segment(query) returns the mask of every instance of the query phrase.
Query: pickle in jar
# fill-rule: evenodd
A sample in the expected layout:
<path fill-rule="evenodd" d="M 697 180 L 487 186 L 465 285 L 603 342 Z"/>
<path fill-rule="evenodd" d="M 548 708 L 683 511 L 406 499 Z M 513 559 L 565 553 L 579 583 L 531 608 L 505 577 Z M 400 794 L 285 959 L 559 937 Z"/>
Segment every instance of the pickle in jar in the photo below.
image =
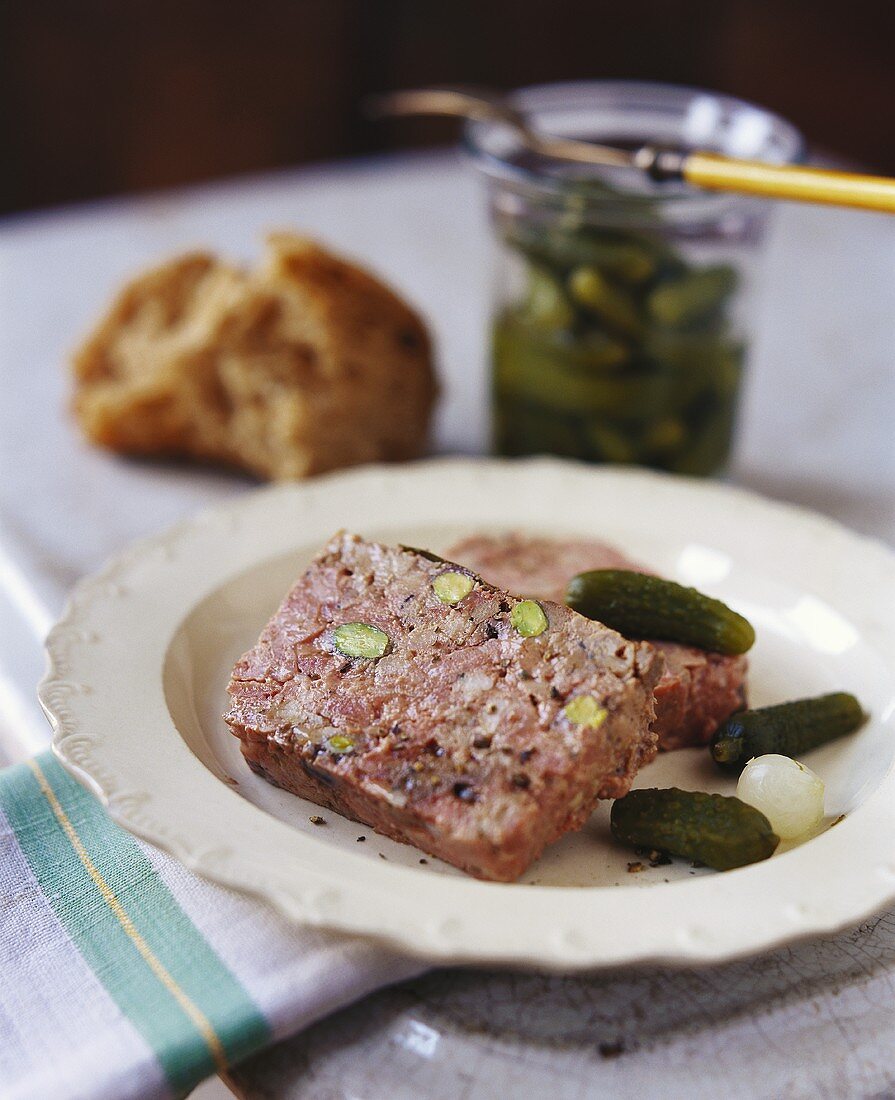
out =
<path fill-rule="evenodd" d="M 598 198 L 611 198 L 616 215 L 622 198 L 602 181 L 577 185 L 564 212 L 548 226 L 514 222 L 506 228 L 506 242 L 523 259 L 529 284 L 525 296 L 495 319 L 493 352 L 496 447 L 504 454 L 548 452 L 607 462 L 637 462 L 693 475 L 711 474 L 721 467 L 729 454 L 744 348 L 729 329 L 728 307 L 738 285 L 735 271 L 727 264 L 690 264 L 660 231 L 592 226 L 585 215 L 595 187 Z M 627 210 L 649 214 L 649 203 L 639 200 L 624 204 Z"/>

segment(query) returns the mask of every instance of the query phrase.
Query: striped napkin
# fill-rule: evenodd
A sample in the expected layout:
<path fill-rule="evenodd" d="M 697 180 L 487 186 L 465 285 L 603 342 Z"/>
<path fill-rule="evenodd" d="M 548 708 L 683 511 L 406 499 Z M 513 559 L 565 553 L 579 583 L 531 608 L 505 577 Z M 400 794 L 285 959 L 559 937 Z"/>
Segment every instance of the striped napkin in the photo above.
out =
<path fill-rule="evenodd" d="M 376 988 L 417 974 L 424 967 L 362 940 L 293 926 L 265 905 L 199 879 L 170 858 L 115 826 L 95 799 L 62 769 L 49 752 L 0 773 L 0 1097 L 4 1100 L 123 1100 L 184 1095 L 203 1079 Z"/>

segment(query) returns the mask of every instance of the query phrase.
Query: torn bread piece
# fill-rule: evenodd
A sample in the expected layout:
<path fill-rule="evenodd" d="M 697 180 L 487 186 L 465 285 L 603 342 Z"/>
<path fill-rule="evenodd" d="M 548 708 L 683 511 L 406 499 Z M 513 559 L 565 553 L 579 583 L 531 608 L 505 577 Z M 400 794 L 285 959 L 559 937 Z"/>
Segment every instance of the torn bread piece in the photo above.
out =
<path fill-rule="evenodd" d="M 262 478 L 290 479 L 365 462 L 407 460 L 424 452 L 437 389 L 428 334 L 418 314 L 374 276 L 303 238 L 279 232 L 269 237 L 266 260 L 257 270 L 245 271 L 204 252 L 179 257 L 136 278 L 122 290 L 105 317 L 73 356 L 74 411 L 87 439 L 104 447 L 133 455 L 182 457 L 241 468 Z"/>

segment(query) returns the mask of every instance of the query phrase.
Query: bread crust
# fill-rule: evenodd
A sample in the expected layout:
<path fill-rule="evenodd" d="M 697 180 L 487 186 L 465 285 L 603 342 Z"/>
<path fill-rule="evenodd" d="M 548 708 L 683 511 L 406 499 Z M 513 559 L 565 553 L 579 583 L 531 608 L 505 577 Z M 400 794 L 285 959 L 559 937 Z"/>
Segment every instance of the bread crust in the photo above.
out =
<path fill-rule="evenodd" d="M 73 409 L 86 437 L 98 445 L 126 454 L 185 457 L 244 469 L 262 478 L 293 479 L 363 462 L 408 460 L 424 452 L 437 389 L 429 336 L 421 319 L 404 301 L 371 274 L 294 233 L 274 233 L 268 238 L 266 259 L 256 271 L 243 271 L 201 251 L 181 256 L 137 277 L 124 287 L 100 323 L 73 356 Z"/>

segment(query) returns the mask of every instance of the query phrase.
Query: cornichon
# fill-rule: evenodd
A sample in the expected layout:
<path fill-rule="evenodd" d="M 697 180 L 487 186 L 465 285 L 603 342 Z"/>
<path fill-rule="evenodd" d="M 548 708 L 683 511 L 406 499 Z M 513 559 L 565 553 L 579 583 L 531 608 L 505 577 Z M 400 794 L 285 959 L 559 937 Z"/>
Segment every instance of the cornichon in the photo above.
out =
<path fill-rule="evenodd" d="M 500 453 L 519 455 L 547 452 L 598 461 L 635 462 L 693 475 L 711 474 L 722 468 L 729 453 L 745 345 L 734 328 L 730 306 L 738 285 L 735 271 L 729 265 L 692 263 L 648 196 L 623 194 L 601 180 L 569 181 L 561 208 L 542 219 L 512 215 L 501 220 L 501 232 L 527 274 L 527 287 L 495 318 L 493 347 L 495 446 Z"/>
<path fill-rule="evenodd" d="M 533 266 L 529 272 L 529 291 L 526 303 L 526 318 L 534 324 L 550 328 L 559 328 L 569 325 L 573 319 L 573 310 L 565 295 L 561 286 L 548 272 Z"/>
<path fill-rule="evenodd" d="M 581 450 L 578 436 L 579 423 L 576 418 L 558 414 L 553 414 L 524 403 L 513 401 L 500 401 L 494 411 L 494 433 L 503 453 L 520 455 L 544 452 L 574 456 Z"/>
<path fill-rule="evenodd" d="M 622 424 L 648 422 L 660 414 L 674 394 L 673 380 L 665 374 L 650 370 L 606 370 L 619 364 L 616 352 L 604 346 L 591 349 L 582 344 L 570 349 L 558 341 L 550 341 L 525 330 L 517 321 L 508 319 L 495 330 L 494 353 L 494 388 L 498 406 L 511 401 L 520 401 L 550 412 L 583 417 L 604 416 Z M 589 361 L 585 357 L 590 351 L 594 357 Z"/>
<path fill-rule="evenodd" d="M 674 641 L 725 654 L 742 654 L 750 649 L 755 639 L 754 629 L 748 621 L 721 602 L 696 590 L 659 577 L 623 570 L 605 569 L 580 573 L 569 582 L 564 599 L 568 606 L 589 618 L 597 620 L 629 637 Z"/>
<path fill-rule="evenodd" d="M 712 758 L 723 770 L 736 774 L 741 772 L 750 759 L 767 753 L 795 757 L 856 730 L 864 721 L 865 716 L 860 704 L 853 694 L 838 692 L 754 710 L 740 712 L 731 716 L 715 733 L 710 746 Z"/>
<path fill-rule="evenodd" d="M 597 268 L 583 266 L 574 270 L 569 277 L 569 290 L 573 300 L 586 309 L 598 315 L 609 328 L 626 336 L 634 336 L 638 334 L 642 326 L 633 302 L 623 291 L 613 285 Z"/>
<path fill-rule="evenodd" d="M 388 635 L 377 627 L 362 622 L 353 622 L 340 625 L 333 632 L 333 641 L 335 649 L 343 655 L 353 658 L 375 659 L 381 657 L 387 652 L 390 642 Z"/>
<path fill-rule="evenodd" d="M 570 226 L 546 231 L 522 226 L 510 227 L 507 233 L 507 241 L 536 264 L 545 267 L 562 270 L 582 265 L 595 266 L 607 274 L 624 282 L 638 284 L 647 280 L 655 274 L 658 266 L 655 251 L 632 235 L 601 233 L 579 226 Z"/>
<path fill-rule="evenodd" d="M 669 387 L 663 378 L 646 374 L 621 377 L 590 376 L 554 369 L 552 374 L 543 372 L 535 358 L 528 361 L 520 359 L 513 364 L 512 370 L 500 369 L 495 378 L 496 392 L 513 396 L 558 412 L 591 416 L 600 414 L 621 421 L 642 421 L 649 418 L 651 410 L 659 410 Z"/>
<path fill-rule="evenodd" d="M 681 328 L 689 326 L 715 311 L 729 295 L 737 284 L 734 270 L 725 264 L 687 273 L 658 287 L 650 294 L 647 304 L 648 311 L 655 320 L 670 327 Z"/>
<path fill-rule="evenodd" d="M 712 410 L 701 418 L 699 429 L 695 430 L 687 441 L 672 457 L 667 466 L 674 472 L 689 476 L 707 476 L 719 468 L 730 448 L 734 426 L 733 403 L 731 401 L 721 404 L 717 411 Z"/>
<path fill-rule="evenodd" d="M 541 366 L 550 374 L 555 366 L 582 372 L 614 371 L 627 364 L 630 358 L 630 350 L 625 342 L 598 329 L 572 337 L 566 330 L 545 328 L 536 324 L 524 307 L 507 311 L 498 321 L 494 334 L 495 352 L 501 359 L 508 358 L 512 360 L 519 353 L 525 354 L 532 353 L 541 357 Z"/>
<path fill-rule="evenodd" d="M 540 604 L 532 600 L 523 600 L 513 606 L 510 615 L 510 623 L 517 632 L 524 637 L 533 637 L 542 634 L 549 625 L 547 617 Z"/>
<path fill-rule="evenodd" d="M 598 453 L 607 461 L 620 464 L 631 463 L 637 460 L 637 446 L 627 433 L 603 423 L 591 422 L 586 427 L 587 436 Z"/>
<path fill-rule="evenodd" d="M 700 862 L 717 870 L 729 870 L 769 858 L 780 843 L 768 820 L 761 812 L 735 797 L 669 788 L 635 790 L 613 803 L 610 820 L 612 833 L 620 841 L 631 846 L 655 849 Z"/>
<path fill-rule="evenodd" d="M 587 265 L 597 268 L 611 278 L 617 279 L 625 283 L 640 284 L 651 278 L 655 274 L 657 266 L 656 259 L 646 249 L 631 241 L 617 241 L 592 239 L 588 242 L 587 253 L 583 258 Z"/>
<path fill-rule="evenodd" d="M 686 428 L 682 420 L 676 417 L 667 417 L 657 421 L 648 429 L 643 438 L 643 444 L 648 452 L 659 454 L 669 451 L 674 451 L 680 447 L 686 438 Z"/>

